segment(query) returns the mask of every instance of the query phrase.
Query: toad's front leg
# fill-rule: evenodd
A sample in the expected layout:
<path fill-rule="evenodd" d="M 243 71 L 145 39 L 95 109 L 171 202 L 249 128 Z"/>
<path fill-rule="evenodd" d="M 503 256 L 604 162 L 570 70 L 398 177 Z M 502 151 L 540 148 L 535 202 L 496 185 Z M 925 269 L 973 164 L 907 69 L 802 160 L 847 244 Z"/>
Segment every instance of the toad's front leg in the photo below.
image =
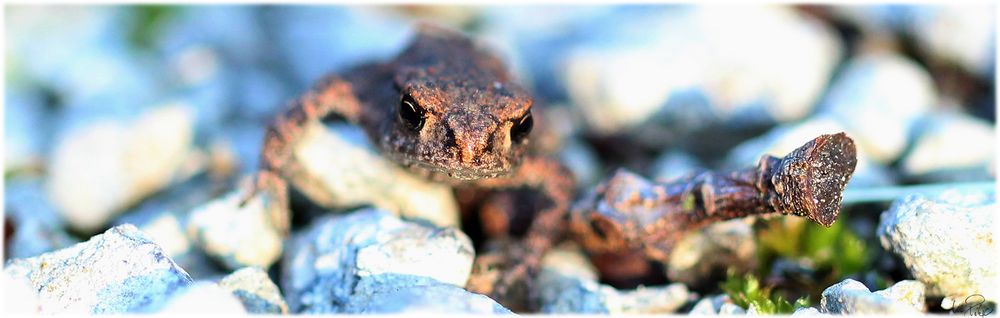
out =
<path fill-rule="evenodd" d="M 288 233 L 290 222 L 287 179 L 302 169 L 298 162 L 292 159 L 293 147 L 304 136 L 304 127 L 311 121 L 319 120 L 331 114 L 336 114 L 355 124 L 360 120 L 362 109 L 352 90 L 351 84 L 338 77 L 331 76 L 326 78 L 308 92 L 293 101 L 273 119 L 265 131 L 264 144 L 261 152 L 260 167 L 241 202 L 245 203 L 253 197 L 259 194 L 265 195 L 265 207 L 271 217 L 273 224 L 284 233 Z"/>
<path fill-rule="evenodd" d="M 540 266 L 542 256 L 552 245 L 566 233 L 568 217 L 567 211 L 574 192 L 575 180 L 571 172 L 555 160 L 538 157 L 528 157 L 510 177 L 481 180 L 477 185 L 491 189 L 529 188 L 538 190 L 541 195 L 542 207 L 535 216 L 523 238 L 498 250 L 491 251 L 477 257 L 472 275 L 467 286 L 469 290 L 489 295 L 509 308 L 522 308 L 525 295 L 531 299 L 525 292 L 533 289 L 530 285 Z"/>

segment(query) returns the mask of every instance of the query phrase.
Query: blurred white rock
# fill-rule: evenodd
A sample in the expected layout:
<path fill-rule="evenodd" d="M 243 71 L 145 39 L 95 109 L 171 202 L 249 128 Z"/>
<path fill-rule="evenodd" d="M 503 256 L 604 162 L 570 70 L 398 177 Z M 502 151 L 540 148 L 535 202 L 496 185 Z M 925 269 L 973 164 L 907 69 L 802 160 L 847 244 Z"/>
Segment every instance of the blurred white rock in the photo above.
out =
<path fill-rule="evenodd" d="M 210 177 L 204 174 L 199 174 L 189 179 L 176 183 L 144 200 L 138 205 L 129 209 L 113 220 L 110 224 L 133 224 L 160 246 L 166 254 L 187 272 L 195 281 L 221 275 L 226 273 L 200 249 L 196 245 L 187 233 L 187 229 L 190 212 L 192 208 L 207 202 L 221 190 L 221 185 L 212 182 Z"/>
<path fill-rule="evenodd" d="M 577 182 L 578 187 L 584 188 L 593 186 L 600 182 L 601 162 L 592 148 L 586 143 L 576 138 L 571 138 L 559 152 L 560 161 L 564 165 L 571 171 Z"/>
<path fill-rule="evenodd" d="M 692 309 L 687 313 L 690 315 L 743 315 L 746 313 L 744 309 L 734 304 L 728 296 L 724 294 L 717 295 L 707 295 L 696 302 Z"/>
<path fill-rule="evenodd" d="M 697 285 L 712 278 L 713 274 L 731 270 L 740 275 L 748 272 L 757 267 L 756 254 L 757 248 L 752 227 L 753 218 L 745 218 L 726 221 L 712 224 L 702 229 L 687 235 L 676 245 L 671 253 L 669 263 L 666 264 L 667 276 L 673 282 L 678 282 L 690 285 Z"/>
<path fill-rule="evenodd" d="M 561 68 L 556 61 L 560 60 L 568 48 L 587 34 L 584 29 L 615 9 L 605 6 L 551 5 L 542 6 L 519 5 L 493 6 L 480 12 L 480 32 L 474 35 L 505 61 L 512 73 L 527 87 L 533 87 L 536 95 L 548 97 L 560 94 L 562 89 L 560 81 L 556 79 Z"/>
<path fill-rule="evenodd" d="M 819 310 L 813 307 L 802 307 L 804 308 L 799 308 L 795 310 L 792 314 L 793 315 L 806 316 L 819 315 L 823 315 Z"/>
<path fill-rule="evenodd" d="M 729 7 L 684 7 L 659 8 L 645 15 L 623 15 L 620 21 L 601 26 L 604 38 L 596 37 L 570 50 L 564 63 L 563 77 L 573 104 L 578 106 L 595 132 L 604 134 L 619 132 L 642 123 L 659 112 L 678 112 L 691 106 L 684 103 L 675 103 L 677 110 L 662 109 L 674 95 L 693 91 L 706 97 L 712 109 L 710 117 L 695 119 L 704 121 L 729 120 L 736 116 L 760 117 L 781 122 L 799 119 L 808 114 L 824 87 L 839 58 L 841 45 L 833 30 L 817 21 L 788 8 L 775 6 Z"/>
<path fill-rule="evenodd" d="M 315 7 L 286 6 L 273 8 L 270 14 L 274 22 L 270 27 L 274 28 L 275 36 L 272 41 L 278 48 L 283 60 L 291 64 L 291 75 L 302 85 L 310 85 L 331 71 L 341 71 L 364 62 L 391 59 L 408 41 L 412 32 L 412 23 L 399 13 L 372 7 L 341 7 L 337 6 Z"/>
<path fill-rule="evenodd" d="M 192 148 L 193 119 L 185 105 L 168 104 L 143 113 L 139 118 L 127 123 L 106 120 L 94 122 L 84 127 L 67 131 L 59 137 L 47 169 L 50 174 L 47 184 L 50 196 L 71 226 L 82 231 L 92 231 L 99 228 L 118 212 L 170 183 Z"/>
<path fill-rule="evenodd" d="M 159 244 L 170 257 L 176 257 L 188 252 L 191 247 L 191 243 L 185 235 L 181 221 L 173 213 L 162 213 L 159 216 L 140 226 L 140 230 L 149 235 L 151 239 Z"/>
<path fill-rule="evenodd" d="M 247 312 L 257 314 L 288 314 L 288 307 L 278 287 L 271 280 L 266 272 L 258 267 L 246 267 L 230 274 L 225 277 L 219 282 L 219 286 L 227 290 L 237 297 L 243 305 Z"/>
<path fill-rule="evenodd" d="M 157 314 L 181 315 L 186 314 L 246 314 L 242 304 L 232 293 L 215 283 L 203 281 L 193 283 L 182 290 L 178 294 L 171 298 L 161 310 L 157 311 Z"/>
<path fill-rule="evenodd" d="M 735 304 L 731 303 L 723 303 L 720 307 L 718 313 L 720 315 L 745 315 L 749 313 L 746 310 L 739 306 Z"/>
<path fill-rule="evenodd" d="M 676 283 L 664 286 L 641 286 L 634 290 L 619 290 L 607 285 L 598 283 L 596 270 L 576 244 L 565 244 L 549 251 L 543 258 L 541 271 L 538 280 L 540 311 L 546 314 L 661 314 L 674 313 L 688 300 L 689 292 L 684 284 Z"/>
<path fill-rule="evenodd" d="M 459 217 L 457 204 L 450 186 L 429 181 L 413 174 L 378 153 L 371 144 L 361 128 L 346 124 L 336 124 L 330 129 L 317 121 L 305 127 L 304 136 L 294 150 L 294 157 L 303 167 L 303 175 L 292 176 L 290 182 L 315 202 L 323 206 L 344 208 L 370 204 L 408 219 L 422 219 L 439 226 L 458 226 Z"/>
<path fill-rule="evenodd" d="M 986 3 L 974 4 L 967 3 L 960 5 L 919 5 L 913 6 L 907 29 L 915 38 L 918 45 L 936 58 L 956 63 L 970 72 L 991 81 L 994 73 L 996 48 L 996 13 L 995 6 Z"/>
<path fill-rule="evenodd" d="M 962 179 L 991 180 L 995 178 L 995 166 L 996 132 L 994 125 L 981 119 L 958 112 L 947 112 L 941 111 L 928 114 L 924 119 L 920 128 L 917 132 L 912 148 L 902 160 L 901 167 L 903 172 L 912 177 L 928 176 L 933 174 L 935 178 L 944 178 L 958 181 Z"/>
<path fill-rule="evenodd" d="M 910 135 L 916 120 L 929 111 L 937 102 L 937 95 L 933 81 L 927 71 L 914 62 L 902 56 L 885 53 L 876 53 L 852 57 L 833 81 L 825 99 L 821 102 L 820 111 L 822 115 L 829 115 L 843 125 L 847 133 L 854 139 L 859 151 L 864 153 L 873 161 L 884 164 L 892 162 L 900 156 L 908 144 Z"/>
<path fill-rule="evenodd" d="M 30 90 L 16 84 L 17 79 L 9 79 L 4 96 L 4 134 L 3 138 L 4 146 L 3 156 L 5 172 L 9 173 L 17 170 L 44 167 L 44 154 L 46 142 L 51 134 L 51 119 L 45 110 L 46 105 L 40 92 Z"/>
<path fill-rule="evenodd" d="M 186 228 L 187 235 L 202 251 L 218 260 L 229 269 L 233 270 L 248 266 L 256 266 L 267 269 L 280 258 L 283 249 L 282 242 L 285 235 L 288 220 L 275 220 L 265 208 L 265 193 L 261 193 L 253 197 L 241 207 L 241 200 L 249 187 L 240 187 L 228 194 L 197 207 L 191 211 Z M 288 218 L 288 215 L 275 217 Z"/>
<path fill-rule="evenodd" d="M 106 48 L 112 47 L 119 48 L 123 46 L 124 29 L 119 26 L 116 20 L 119 12 L 110 7 L 94 6 L 20 6 L 11 8 L 7 22 L 8 58 L 30 77 L 46 82 L 56 82 L 59 77 L 69 75 L 67 71 L 80 62 L 84 52 L 92 52 L 99 43 Z"/>
<path fill-rule="evenodd" d="M 656 158 L 650 169 L 650 174 L 654 180 L 665 182 L 689 175 L 692 175 L 707 170 L 696 158 L 687 153 L 677 150 L 667 150 Z"/>

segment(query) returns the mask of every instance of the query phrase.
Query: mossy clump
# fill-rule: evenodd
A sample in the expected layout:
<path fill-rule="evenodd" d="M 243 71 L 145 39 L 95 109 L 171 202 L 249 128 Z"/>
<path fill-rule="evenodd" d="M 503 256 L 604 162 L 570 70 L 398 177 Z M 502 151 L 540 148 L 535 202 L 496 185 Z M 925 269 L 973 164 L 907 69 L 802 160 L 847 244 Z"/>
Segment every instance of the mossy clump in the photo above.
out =
<path fill-rule="evenodd" d="M 719 286 L 735 304 L 747 310 L 751 304 L 756 308 L 759 314 L 788 314 L 792 313 L 797 309 L 811 306 L 807 297 L 799 298 L 793 302 L 790 302 L 780 295 L 772 294 L 772 287 L 761 287 L 758 279 L 751 274 L 747 274 L 742 277 L 730 271 L 725 282 Z"/>

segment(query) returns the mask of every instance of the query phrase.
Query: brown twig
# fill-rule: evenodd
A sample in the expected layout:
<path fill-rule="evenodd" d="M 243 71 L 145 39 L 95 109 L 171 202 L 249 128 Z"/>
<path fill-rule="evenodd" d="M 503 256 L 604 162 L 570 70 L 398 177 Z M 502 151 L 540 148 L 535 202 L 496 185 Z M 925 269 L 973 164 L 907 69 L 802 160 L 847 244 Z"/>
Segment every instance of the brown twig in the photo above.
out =
<path fill-rule="evenodd" d="M 600 253 L 630 249 L 640 249 L 650 258 L 666 262 L 673 247 L 686 233 L 716 222 L 753 215 L 776 213 L 802 216 L 828 227 L 836 220 L 840 207 L 842 192 L 856 166 L 856 151 L 853 141 L 843 133 L 817 137 L 784 157 L 763 156 L 756 167 L 725 174 L 707 172 L 667 183 L 655 184 L 623 169 L 618 170 L 613 177 L 597 187 L 595 192 L 586 196 L 574 206 L 571 216 L 571 229 L 579 242 L 591 253 Z"/>

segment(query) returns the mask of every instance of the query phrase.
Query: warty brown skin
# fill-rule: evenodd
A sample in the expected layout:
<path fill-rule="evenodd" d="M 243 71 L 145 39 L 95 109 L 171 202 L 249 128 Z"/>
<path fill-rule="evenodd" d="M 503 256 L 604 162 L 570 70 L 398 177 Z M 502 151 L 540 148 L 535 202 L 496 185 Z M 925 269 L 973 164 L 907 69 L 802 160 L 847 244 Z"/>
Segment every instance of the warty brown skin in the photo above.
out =
<path fill-rule="evenodd" d="M 469 290 L 487 294 L 510 307 L 521 307 L 516 304 L 505 303 L 511 286 L 529 281 L 539 267 L 542 254 L 565 229 L 566 215 L 575 184 L 571 173 L 555 160 L 526 155 L 532 123 L 532 99 L 527 92 L 514 82 L 501 61 L 459 33 L 422 24 L 408 47 L 393 60 L 383 63 L 362 65 L 343 74 L 328 76 L 311 90 L 292 102 L 267 128 L 261 159 L 261 167 L 248 198 L 261 190 L 273 198 L 267 205 L 275 223 L 287 232 L 289 219 L 286 178 L 302 168 L 291 157 L 292 147 L 302 135 L 303 127 L 309 122 L 334 114 L 362 127 L 382 154 L 417 174 L 433 180 L 463 187 L 475 186 L 490 189 L 525 188 L 537 189 L 550 203 L 537 213 L 521 242 L 477 256 L 477 268 L 498 267 L 500 271 L 477 270 L 470 280 Z"/>

